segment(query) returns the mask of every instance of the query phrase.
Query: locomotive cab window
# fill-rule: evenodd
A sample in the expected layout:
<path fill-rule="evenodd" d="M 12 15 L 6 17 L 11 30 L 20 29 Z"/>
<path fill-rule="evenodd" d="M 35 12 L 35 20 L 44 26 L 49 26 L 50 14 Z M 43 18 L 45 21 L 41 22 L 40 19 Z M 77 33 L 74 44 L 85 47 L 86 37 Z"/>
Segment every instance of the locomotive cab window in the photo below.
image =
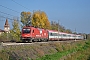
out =
<path fill-rule="evenodd" d="M 31 30 L 26 28 L 27 29 L 23 29 L 23 33 L 30 33 Z"/>

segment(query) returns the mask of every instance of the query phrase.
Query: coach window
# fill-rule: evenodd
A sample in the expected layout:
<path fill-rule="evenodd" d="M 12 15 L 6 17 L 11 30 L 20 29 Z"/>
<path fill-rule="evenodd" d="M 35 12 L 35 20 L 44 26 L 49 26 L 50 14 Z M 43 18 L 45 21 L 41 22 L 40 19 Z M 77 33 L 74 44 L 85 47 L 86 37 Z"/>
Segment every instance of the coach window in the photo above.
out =
<path fill-rule="evenodd" d="M 57 36 L 57 33 L 55 33 L 55 36 Z"/>
<path fill-rule="evenodd" d="M 56 36 L 58 36 L 58 33 L 56 33 Z"/>
<path fill-rule="evenodd" d="M 50 33 L 51 36 L 54 36 L 52 35 L 54 34 Z"/>
<path fill-rule="evenodd" d="M 52 33 L 49 33 L 50 36 L 52 36 Z"/>
<path fill-rule="evenodd" d="M 64 35 L 63 33 L 63 37 L 66 37 L 65 33 Z"/>
<path fill-rule="evenodd" d="M 71 37 L 71 35 L 66 35 L 69 37 Z"/>
<path fill-rule="evenodd" d="M 54 33 L 51 34 L 54 36 L 56 36 L 56 34 Z"/>
<path fill-rule="evenodd" d="M 62 36 L 62 34 L 59 35 Z"/>
<path fill-rule="evenodd" d="M 61 34 L 58 34 L 58 36 L 61 36 Z"/>
<path fill-rule="evenodd" d="M 81 38 L 81 36 L 77 36 L 80 38 Z"/>

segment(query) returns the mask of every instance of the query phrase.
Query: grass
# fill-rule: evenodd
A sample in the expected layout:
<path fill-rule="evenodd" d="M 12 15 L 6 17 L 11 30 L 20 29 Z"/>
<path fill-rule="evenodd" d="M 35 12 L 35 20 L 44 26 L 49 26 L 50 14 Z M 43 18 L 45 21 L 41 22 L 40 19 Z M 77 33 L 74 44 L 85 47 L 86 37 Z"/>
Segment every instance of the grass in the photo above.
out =
<path fill-rule="evenodd" d="M 13 60 L 13 57 L 16 57 L 16 59 L 23 60 L 23 59 L 30 60 L 36 60 L 37 57 L 37 60 L 58 60 L 62 59 L 65 60 L 63 59 L 68 60 L 77 60 L 90 59 L 89 53 L 90 55 L 89 51 L 90 49 L 88 49 L 90 46 L 90 41 L 78 41 L 76 42 L 68 43 L 64 42 L 66 43 L 61 43 L 55 42 L 48 44 L 40 44 L 26 45 L 14 46 L 4 47 L 5 49 L 0 52 L 0 60 Z"/>
<path fill-rule="evenodd" d="M 66 50 L 67 51 L 57 52 L 58 53 L 52 54 L 52 55 L 46 55 L 42 57 L 37 59 L 37 60 L 59 60 L 61 57 L 67 56 L 67 55 L 75 52 L 82 51 L 82 52 L 85 52 L 85 50 L 87 50 L 90 47 L 90 41 L 86 41 L 84 45 L 79 43 L 79 44 L 77 44 L 77 47 L 75 47 L 76 48 L 70 49 L 70 50 Z M 82 59 L 85 56 L 85 54 L 83 56 L 82 53 L 80 52 L 81 53 L 80 56 L 78 56 L 77 58 L 72 58 L 78 60 Z M 62 49 L 65 50 L 65 47 L 62 45 Z M 88 59 L 90 59 L 89 57 Z M 58 49 L 57 50 L 58 50 Z M 77 53 L 78 54 L 78 53 Z M 90 57 L 90 56 L 89 56 Z"/>
<path fill-rule="evenodd" d="M 41 58 L 36 59 L 39 60 L 58 60 L 62 57 L 74 52 L 76 52 L 76 49 L 71 49 L 73 50 L 70 50 L 59 52 L 56 53 L 51 55 L 46 55 Z"/>

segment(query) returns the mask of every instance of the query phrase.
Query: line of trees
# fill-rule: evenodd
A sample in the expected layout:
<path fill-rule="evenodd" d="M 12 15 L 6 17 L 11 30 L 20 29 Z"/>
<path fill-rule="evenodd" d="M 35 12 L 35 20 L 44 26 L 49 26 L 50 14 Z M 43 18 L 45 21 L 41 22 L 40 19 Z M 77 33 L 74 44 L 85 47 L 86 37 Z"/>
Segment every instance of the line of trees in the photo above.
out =
<path fill-rule="evenodd" d="M 32 24 L 32 26 L 41 28 L 54 30 L 58 30 L 58 28 L 59 26 L 59 30 L 62 32 L 72 33 L 73 32 L 69 29 L 64 29 L 66 28 L 62 26 L 57 23 L 58 22 L 52 21 L 50 22 L 48 18 L 48 17 L 45 12 L 41 11 L 35 11 L 35 13 L 34 11 L 32 15 L 30 12 L 21 12 L 21 20 L 22 26 L 26 26 L 27 25 L 31 26 Z"/>
<path fill-rule="evenodd" d="M 0 40 L 15 40 L 20 41 L 20 25 L 22 29 L 23 26 L 34 26 L 35 27 L 47 29 L 56 30 L 57 30 L 57 32 L 59 27 L 59 31 L 69 33 L 71 33 L 73 32 L 69 29 L 65 29 L 65 27 L 63 27 L 63 26 L 58 24 L 56 21 L 51 21 L 50 23 L 50 19 L 49 21 L 47 14 L 43 11 L 34 11 L 33 13 L 29 12 L 27 12 L 23 11 L 22 13 L 21 11 L 21 17 L 20 15 L 21 19 L 21 23 L 20 21 L 21 24 L 19 24 L 18 19 L 14 19 L 13 23 L 12 24 L 13 28 L 10 30 L 10 34 L 9 32 L 7 36 L 7 33 L 5 33 L 1 35 L 0 36 Z M 90 34 L 88 34 L 89 37 L 87 38 L 90 38 Z"/>
<path fill-rule="evenodd" d="M 21 20 L 22 26 L 26 26 L 27 25 L 37 27 L 46 29 L 50 29 L 50 23 L 47 16 L 45 12 L 41 11 L 35 11 L 35 13 L 34 11 L 32 15 L 30 12 L 21 12 Z"/>

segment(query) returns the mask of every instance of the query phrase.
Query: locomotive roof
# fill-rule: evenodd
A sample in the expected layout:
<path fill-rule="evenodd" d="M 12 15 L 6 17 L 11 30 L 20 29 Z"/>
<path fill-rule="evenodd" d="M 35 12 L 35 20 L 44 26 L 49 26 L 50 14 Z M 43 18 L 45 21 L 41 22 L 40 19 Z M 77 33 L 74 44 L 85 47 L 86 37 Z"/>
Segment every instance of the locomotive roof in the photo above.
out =
<path fill-rule="evenodd" d="M 65 34 L 75 36 L 75 35 L 80 36 L 82 35 L 76 34 L 67 33 L 63 32 L 59 32 L 59 34 Z M 58 33 L 58 31 L 54 30 L 47 30 L 50 32 L 54 33 Z"/>
<path fill-rule="evenodd" d="M 25 26 L 22 28 L 34 28 L 38 29 L 43 30 L 43 28 L 41 28 L 30 26 Z"/>
<path fill-rule="evenodd" d="M 54 32 L 58 33 L 58 31 L 54 30 L 47 30 L 50 32 Z M 59 33 L 65 34 L 69 34 L 70 33 L 60 32 L 59 30 Z"/>

